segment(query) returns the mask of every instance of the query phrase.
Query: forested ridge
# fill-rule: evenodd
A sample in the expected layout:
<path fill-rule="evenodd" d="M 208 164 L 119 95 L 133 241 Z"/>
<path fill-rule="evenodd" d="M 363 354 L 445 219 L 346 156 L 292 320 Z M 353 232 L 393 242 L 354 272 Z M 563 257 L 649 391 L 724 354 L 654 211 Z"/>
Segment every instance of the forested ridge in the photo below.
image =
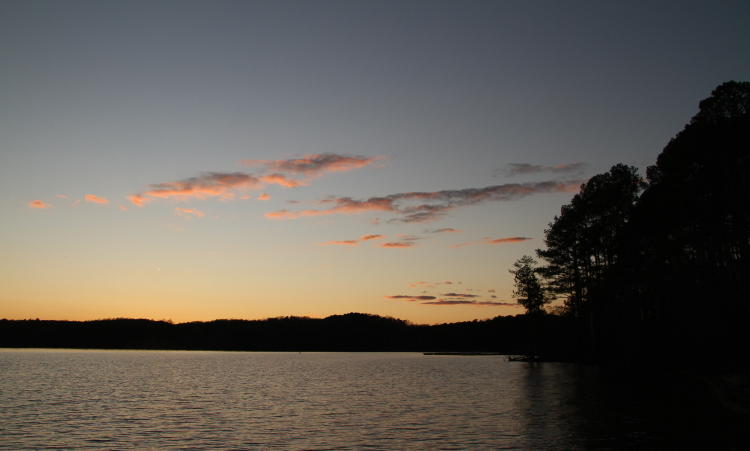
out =
<path fill-rule="evenodd" d="M 547 351 L 571 359 L 575 357 L 572 352 L 577 348 L 567 335 L 569 319 L 549 315 L 540 319 L 522 315 L 511 317 L 497 317 L 489 320 L 430 325 L 415 325 L 403 320 L 362 313 L 350 313 L 321 319 L 302 317 L 283 317 L 260 320 L 245 320 L 231 319 L 173 324 L 169 321 L 120 318 L 88 321 L 0 320 L 0 347 L 34 347 L 124 349 L 178 349 L 276 351 L 479 351 L 524 354 L 531 352 L 529 345 L 540 338 L 530 323 L 542 321 L 544 333 L 549 334 Z"/>

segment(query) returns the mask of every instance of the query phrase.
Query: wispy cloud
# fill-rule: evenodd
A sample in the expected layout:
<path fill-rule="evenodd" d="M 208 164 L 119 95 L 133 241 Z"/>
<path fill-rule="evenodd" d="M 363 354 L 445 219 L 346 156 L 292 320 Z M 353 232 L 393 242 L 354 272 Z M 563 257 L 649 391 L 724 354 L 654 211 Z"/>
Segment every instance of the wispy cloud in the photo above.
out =
<path fill-rule="evenodd" d="M 40 209 L 44 209 L 49 208 L 52 206 L 51 205 L 41 200 L 36 199 L 38 200 L 33 200 L 29 202 L 28 202 L 27 206 L 31 208 Z"/>
<path fill-rule="evenodd" d="M 411 302 L 416 302 L 422 305 L 431 305 L 452 306 L 460 305 L 483 306 L 492 306 L 519 307 L 519 304 L 512 302 L 491 301 L 475 299 L 479 296 L 466 294 L 450 293 L 440 298 L 430 295 L 395 295 L 385 296 L 385 298 L 393 300 L 401 300 Z M 454 295 L 449 297 L 448 295 Z"/>
<path fill-rule="evenodd" d="M 486 237 L 481 240 L 472 241 L 460 243 L 454 245 L 451 247 L 458 248 L 472 245 L 481 244 L 487 244 L 494 245 L 512 243 L 527 241 L 534 239 L 529 237 L 516 236 L 514 237 L 492 238 Z"/>
<path fill-rule="evenodd" d="M 151 201 L 147 198 L 140 194 L 131 194 L 133 195 L 128 195 L 127 198 L 132 204 L 136 206 L 141 207 Z"/>
<path fill-rule="evenodd" d="M 274 184 L 285 187 L 289 188 L 293 188 L 305 185 L 305 183 L 301 181 L 295 180 L 288 177 L 283 174 L 277 173 L 266 175 L 260 177 L 260 181 L 269 185 Z"/>
<path fill-rule="evenodd" d="M 68 196 L 65 194 L 56 194 L 55 197 L 62 199 L 68 199 Z"/>
<path fill-rule="evenodd" d="M 431 229 L 425 230 L 425 233 L 435 234 L 444 233 L 455 233 L 460 232 L 460 230 L 453 228 L 441 228 L 437 229 Z"/>
<path fill-rule="evenodd" d="M 457 305 L 488 306 L 492 306 L 496 307 L 500 306 L 511 307 L 520 307 L 520 305 L 516 303 L 489 301 L 460 300 L 453 300 L 439 299 L 434 301 L 424 302 L 420 303 L 423 305 L 440 305 L 444 306 Z"/>
<path fill-rule="evenodd" d="M 496 175 L 503 173 L 510 176 L 535 174 L 542 173 L 567 173 L 580 172 L 588 166 L 584 163 L 578 162 L 576 163 L 571 163 L 554 165 L 550 166 L 525 163 L 512 163 L 503 168 L 496 171 Z"/>
<path fill-rule="evenodd" d="M 257 198 L 257 200 L 266 201 L 271 199 L 271 197 L 270 195 L 266 193 L 261 193 Z"/>
<path fill-rule="evenodd" d="M 408 285 L 413 288 L 418 287 L 430 288 L 434 288 L 441 285 L 462 285 L 462 281 L 454 281 L 447 280 L 443 281 L 439 281 L 435 282 L 423 281 L 413 282 Z"/>
<path fill-rule="evenodd" d="M 416 244 L 413 242 L 405 242 L 401 241 L 403 242 L 387 242 L 380 245 L 380 247 L 387 248 L 410 248 L 415 246 Z"/>
<path fill-rule="evenodd" d="M 109 200 L 103 197 L 100 197 L 93 194 L 87 194 L 83 197 L 87 202 L 99 204 L 109 204 Z"/>
<path fill-rule="evenodd" d="M 319 244 L 322 245 L 338 245 L 357 246 L 361 242 L 376 240 L 386 238 L 386 235 L 376 234 L 369 234 L 365 235 L 361 235 L 358 239 L 338 240 L 327 241 Z"/>
<path fill-rule="evenodd" d="M 420 295 L 416 296 L 410 295 L 394 295 L 390 296 L 384 296 L 388 299 L 399 300 L 413 301 L 411 302 L 422 301 L 427 301 L 434 300 L 437 298 L 434 296 Z"/>
<path fill-rule="evenodd" d="M 488 244 L 500 244 L 520 242 L 525 241 L 533 239 L 529 237 L 524 237 L 518 236 L 516 237 L 510 237 L 491 239 L 486 240 L 487 245 Z"/>
<path fill-rule="evenodd" d="M 233 172 L 229 173 L 211 172 L 199 176 L 171 182 L 167 182 L 150 185 L 150 189 L 142 193 L 131 196 L 142 198 L 146 196 L 157 198 L 174 198 L 183 199 L 195 198 L 202 199 L 220 196 L 234 189 L 254 189 L 263 186 L 262 182 L 256 177 L 242 172 Z"/>
<path fill-rule="evenodd" d="M 385 235 L 377 234 L 371 234 L 369 235 L 364 235 L 360 237 L 361 242 L 362 241 L 366 241 L 373 240 L 382 239 L 386 237 Z"/>
<path fill-rule="evenodd" d="M 193 208 L 184 208 L 176 207 L 174 212 L 178 215 L 185 216 L 193 216 L 201 218 L 205 216 L 205 214 L 203 211 Z"/>
<path fill-rule="evenodd" d="M 307 177 L 317 177 L 328 172 L 341 172 L 353 170 L 367 166 L 382 158 L 383 157 L 377 157 L 350 156 L 331 153 L 325 153 L 321 154 L 312 154 L 306 155 L 300 158 L 281 160 L 243 160 L 242 164 L 252 167 L 255 166 L 262 166 L 270 171 L 303 175 Z"/>
<path fill-rule="evenodd" d="M 337 214 L 354 214 L 374 211 L 391 213 L 397 215 L 391 222 L 413 223 L 433 221 L 442 217 L 447 211 L 460 207 L 475 205 L 489 201 L 509 201 L 540 193 L 563 192 L 576 192 L 583 181 L 575 180 L 573 181 L 549 181 L 530 183 L 494 185 L 482 188 L 474 188 L 428 192 L 413 192 L 392 194 L 387 196 L 359 200 L 348 197 L 341 197 L 326 199 L 321 203 L 333 205 L 329 208 L 292 211 L 282 210 L 267 213 L 266 217 L 272 219 L 290 219 Z"/>
<path fill-rule="evenodd" d="M 329 245 L 336 245 L 353 246 L 357 246 L 359 241 L 355 240 L 332 240 L 334 241 L 329 241 L 321 243 L 319 244 L 324 246 Z"/>
<path fill-rule="evenodd" d="M 385 198 L 373 198 L 363 201 L 359 201 L 348 198 L 336 198 L 338 199 L 324 201 L 328 203 L 333 202 L 336 206 L 326 209 L 318 210 L 312 209 L 292 211 L 286 209 L 268 213 L 264 216 L 271 219 L 297 219 L 303 217 L 323 216 L 334 214 L 347 214 L 360 213 L 370 211 L 394 211 L 393 201 Z"/>
<path fill-rule="evenodd" d="M 446 293 L 441 295 L 441 296 L 453 298 L 476 298 L 480 296 L 472 294 L 461 293 L 449 292 L 451 293 Z"/>

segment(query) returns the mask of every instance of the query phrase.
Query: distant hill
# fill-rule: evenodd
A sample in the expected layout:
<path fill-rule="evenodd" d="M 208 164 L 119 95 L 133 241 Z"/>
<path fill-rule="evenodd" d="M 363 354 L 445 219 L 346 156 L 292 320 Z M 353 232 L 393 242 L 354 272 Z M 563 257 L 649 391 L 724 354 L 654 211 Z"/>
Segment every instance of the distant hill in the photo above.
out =
<path fill-rule="evenodd" d="M 364 313 L 350 313 L 319 319 L 300 317 L 283 317 L 258 320 L 222 319 L 205 322 L 191 322 L 175 324 L 166 321 L 120 318 L 89 321 L 0 320 L 0 347 L 94 348 L 99 349 L 175 349 L 200 350 L 292 351 L 471 351 L 498 352 L 510 354 L 543 353 L 558 357 L 573 357 L 560 352 L 565 349 L 576 349 L 569 334 L 564 332 L 571 319 L 552 316 L 530 317 L 521 315 L 512 317 L 497 317 L 489 320 L 430 325 L 415 325 L 403 320 Z"/>

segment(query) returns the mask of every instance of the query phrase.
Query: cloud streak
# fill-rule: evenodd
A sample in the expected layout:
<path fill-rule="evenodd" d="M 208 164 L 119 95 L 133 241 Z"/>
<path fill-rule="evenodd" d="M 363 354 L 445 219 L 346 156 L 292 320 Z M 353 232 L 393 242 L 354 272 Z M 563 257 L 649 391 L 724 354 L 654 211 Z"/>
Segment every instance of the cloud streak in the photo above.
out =
<path fill-rule="evenodd" d="M 277 173 L 273 173 L 265 176 L 261 176 L 259 180 L 264 183 L 269 185 L 274 184 L 285 187 L 289 188 L 293 188 L 306 185 L 303 182 L 295 180 L 289 178 L 283 174 Z"/>
<path fill-rule="evenodd" d="M 333 241 L 329 241 L 321 243 L 319 244 L 324 246 L 331 245 L 335 245 L 354 246 L 358 246 L 358 241 L 356 240 L 331 240 Z"/>
<path fill-rule="evenodd" d="M 453 228 L 438 228 L 440 229 L 436 229 L 426 230 L 425 233 L 435 234 L 446 233 L 455 233 L 460 232 L 460 230 Z"/>
<path fill-rule="evenodd" d="M 519 236 L 514 237 L 492 238 L 486 237 L 481 240 L 459 243 L 452 246 L 452 247 L 457 248 L 473 245 L 480 244 L 484 244 L 495 245 L 513 243 L 521 242 L 531 240 L 534 238 Z"/>
<path fill-rule="evenodd" d="M 51 206 L 50 204 L 43 202 L 45 201 L 39 200 L 35 200 L 29 201 L 27 205 L 29 208 L 42 209 L 50 208 Z"/>
<path fill-rule="evenodd" d="M 164 199 L 175 198 L 181 200 L 193 198 L 198 199 L 218 198 L 225 201 L 235 199 L 237 190 L 256 190 L 271 185 L 277 185 L 288 188 L 294 188 L 307 185 L 313 179 L 327 173 L 349 171 L 369 165 L 382 157 L 372 157 L 350 156 L 328 153 L 307 155 L 302 158 L 285 160 L 245 160 L 240 163 L 249 166 L 261 166 L 258 175 L 239 171 L 231 172 L 209 172 L 196 176 L 180 180 L 153 184 L 145 191 L 127 197 L 134 205 L 142 206 L 150 200 L 158 198 Z M 260 196 L 258 200 L 266 200 L 270 197 L 265 193 Z M 297 177 L 302 175 L 302 181 Z M 249 198 L 242 195 L 243 199 Z"/>
<path fill-rule="evenodd" d="M 422 302 L 421 305 L 440 305 L 444 306 L 459 305 L 486 306 L 492 306 L 496 307 L 500 306 L 511 307 L 520 307 L 520 305 L 516 303 L 489 301 L 460 300 L 452 300 L 438 299 L 438 300 L 426 302 Z"/>
<path fill-rule="evenodd" d="M 422 295 L 418 296 L 406 295 L 393 295 L 391 296 L 385 296 L 385 298 L 395 300 L 403 300 L 415 302 L 420 301 L 429 301 L 437 299 L 435 296 Z"/>
<path fill-rule="evenodd" d="M 533 239 L 529 237 L 524 237 L 519 236 L 515 237 L 509 237 L 493 239 L 489 239 L 485 242 L 488 244 L 502 244 L 520 242 L 521 242 Z"/>
<path fill-rule="evenodd" d="M 151 200 L 147 198 L 140 194 L 131 194 L 133 195 L 128 195 L 127 198 L 133 205 L 140 207 L 142 207 L 149 202 Z"/>
<path fill-rule="evenodd" d="M 399 300 L 418 303 L 422 305 L 454 306 L 463 305 L 493 307 L 521 307 L 516 303 L 496 301 L 477 300 L 478 295 L 474 295 L 455 293 L 447 293 L 444 298 L 440 298 L 430 295 L 395 295 L 385 296 L 386 299 Z"/>
<path fill-rule="evenodd" d="M 372 234 L 370 235 L 364 235 L 360 237 L 361 242 L 362 241 L 366 241 L 373 240 L 382 239 L 386 237 L 385 235 L 377 234 Z"/>
<path fill-rule="evenodd" d="M 204 217 L 205 213 L 202 211 L 197 209 L 191 208 L 184 208 L 176 207 L 175 209 L 175 213 L 182 216 L 194 216 L 200 218 Z"/>
<path fill-rule="evenodd" d="M 387 248 L 410 248 L 415 246 L 416 244 L 413 242 L 388 242 L 381 244 L 380 247 Z"/>
<path fill-rule="evenodd" d="M 146 196 L 154 198 L 175 198 L 184 200 L 191 198 L 204 199 L 223 195 L 234 189 L 256 189 L 264 185 L 257 177 L 241 172 L 223 173 L 219 172 L 211 172 L 202 175 L 181 180 L 150 185 L 150 189 L 142 193 L 130 196 L 141 198 Z"/>
<path fill-rule="evenodd" d="M 100 197 L 93 194 L 87 194 L 83 197 L 87 202 L 99 204 L 104 205 L 109 204 L 109 200 L 103 197 Z"/>
<path fill-rule="evenodd" d="M 387 212 L 396 215 L 390 222 L 415 223 L 434 221 L 444 216 L 448 211 L 456 208 L 474 205 L 492 201 L 510 201 L 542 193 L 565 192 L 576 192 L 583 181 L 575 180 L 571 181 L 548 181 L 532 183 L 520 183 L 497 185 L 480 188 L 474 188 L 428 192 L 414 192 L 400 193 L 360 200 L 349 197 L 341 197 L 326 199 L 322 203 L 332 205 L 328 208 L 300 210 L 296 211 L 282 210 L 266 213 L 268 219 L 292 219 L 339 214 L 355 214 L 369 212 Z"/>
<path fill-rule="evenodd" d="M 368 166 L 383 157 L 370 157 L 341 155 L 332 153 L 324 153 L 322 154 L 312 154 L 306 155 L 300 158 L 281 160 L 244 160 L 240 163 L 250 167 L 259 166 L 265 167 L 268 171 L 303 175 L 309 178 L 314 178 L 330 172 L 344 172 Z"/>

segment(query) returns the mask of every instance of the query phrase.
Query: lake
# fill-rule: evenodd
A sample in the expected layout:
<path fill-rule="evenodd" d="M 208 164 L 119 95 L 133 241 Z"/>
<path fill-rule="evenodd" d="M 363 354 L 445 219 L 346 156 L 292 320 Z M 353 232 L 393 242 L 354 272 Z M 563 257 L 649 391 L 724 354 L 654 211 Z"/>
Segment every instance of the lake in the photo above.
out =
<path fill-rule="evenodd" d="M 679 443 L 716 445 L 728 443 L 720 424 L 711 423 L 711 412 L 687 413 L 676 408 L 675 394 L 649 390 L 630 378 L 604 372 L 594 367 L 573 364 L 508 362 L 503 356 L 427 356 L 415 353 L 265 353 L 178 351 L 22 350 L 0 349 L 0 449 L 78 448 L 319 449 L 620 449 L 664 447 Z"/>

